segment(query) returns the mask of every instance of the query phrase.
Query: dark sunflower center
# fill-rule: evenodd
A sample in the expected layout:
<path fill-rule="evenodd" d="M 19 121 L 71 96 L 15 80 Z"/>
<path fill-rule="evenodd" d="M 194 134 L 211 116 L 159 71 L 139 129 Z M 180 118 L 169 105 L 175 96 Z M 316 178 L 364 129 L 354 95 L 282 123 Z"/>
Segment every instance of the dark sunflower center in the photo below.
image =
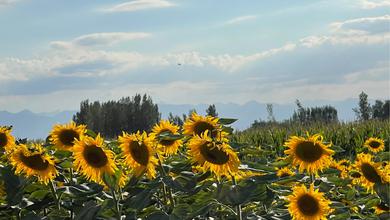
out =
<path fill-rule="evenodd" d="M 207 130 L 209 130 L 211 133 L 211 137 L 216 137 L 217 133 L 217 132 L 214 127 L 214 126 L 206 122 L 197 122 L 195 126 L 194 127 L 194 132 L 195 134 L 200 136 L 203 133 Z"/>
<path fill-rule="evenodd" d="M 361 176 L 361 174 L 357 172 L 353 172 L 351 175 L 351 177 L 356 178 L 360 178 Z"/>
<path fill-rule="evenodd" d="M 37 154 L 38 155 L 29 156 L 25 156 L 25 155 L 21 153 L 20 156 L 20 158 L 24 165 L 34 170 L 36 170 L 41 171 L 46 170 L 49 165 L 48 161 L 44 160 L 43 159 L 41 155 Z"/>
<path fill-rule="evenodd" d="M 146 167 L 149 161 L 149 152 L 147 146 L 143 143 L 139 144 L 137 141 L 133 141 L 129 143 L 129 147 L 132 158 L 138 163 Z"/>
<path fill-rule="evenodd" d="M 375 141 L 371 141 L 369 144 L 370 147 L 375 149 L 379 147 L 380 147 L 381 144 L 379 142 Z"/>
<path fill-rule="evenodd" d="M 283 172 L 283 174 L 282 172 L 280 176 L 281 178 L 290 176 L 290 173 L 286 172 Z"/>
<path fill-rule="evenodd" d="M 296 153 L 297 157 L 303 161 L 308 162 L 314 162 L 321 158 L 321 157 L 323 154 L 323 150 L 319 144 L 316 144 L 310 141 L 305 141 L 303 142 L 298 144 L 298 145 L 296 148 Z"/>
<path fill-rule="evenodd" d="M 361 170 L 365 178 L 369 181 L 375 183 L 381 182 L 381 178 L 380 176 L 375 169 L 375 168 L 368 163 L 363 163 L 361 166 Z"/>
<path fill-rule="evenodd" d="M 107 156 L 103 150 L 103 149 L 94 145 L 88 145 L 90 146 L 86 146 L 83 153 L 84 158 L 88 164 L 89 165 L 93 167 L 98 168 L 105 166 L 108 162 L 108 160 Z"/>
<path fill-rule="evenodd" d="M 209 144 L 205 143 L 200 147 L 200 151 L 202 155 L 205 159 L 207 161 L 214 164 L 222 165 L 228 162 L 229 160 L 229 155 L 224 152 L 216 147 L 213 147 Z"/>
<path fill-rule="evenodd" d="M 163 140 L 165 139 L 161 140 L 160 139 L 159 144 L 160 144 L 164 146 L 170 146 L 174 144 L 176 142 L 173 140 Z M 159 134 L 166 133 L 173 134 L 172 131 L 171 131 L 167 129 L 164 129 L 160 131 Z"/>
<path fill-rule="evenodd" d="M 376 206 L 376 207 L 381 210 L 386 211 L 390 211 L 390 207 L 389 207 L 385 204 L 383 203 L 381 203 Z"/>
<path fill-rule="evenodd" d="M 7 137 L 5 133 L 0 133 L 0 146 L 1 148 L 6 146 L 8 142 L 8 141 Z"/>
<path fill-rule="evenodd" d="M 61 132 L 59 135 L 59 139 L 61 142 L 63 144 L 67 146 L 73 146 L 73 143 L 75 139 L 79 139 L 79 134 L 75 131 L 71 129 L 67 129 L 62 131 Z"/>
<path fill-rule="evenodd" d="M 297 202 L 299 210 L 305 215 L 308 216 L 312 216 L 317 214 L 320 210 L 319 204 L 317 200 L 312 196 L 308 194 L 305 194 L 299 198 Z"/>

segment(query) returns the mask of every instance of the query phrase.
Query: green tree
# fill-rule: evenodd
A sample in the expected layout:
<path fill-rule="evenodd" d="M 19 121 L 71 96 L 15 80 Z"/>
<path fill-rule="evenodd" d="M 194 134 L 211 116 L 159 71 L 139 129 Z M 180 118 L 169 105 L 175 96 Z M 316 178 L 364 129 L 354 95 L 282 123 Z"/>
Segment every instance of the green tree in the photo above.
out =
<path fill-rule="evenodd" d="M 370 119 L 371 117 L 371 112 L 372 110 L 370 105 L 368 102 L 368 95 L 362 91 L 359 96 L 359 101 L 358 108 L 353 108 L 353 110 L 355 113 L 358 119 L 358 120 L 365 121 Z"/>
<path fill-rule="evenodd" d="M 216 110 L 216 108 L 214 104 L 210 105 L 209 106 L 206 110 L 206 114 L 209 116 L 216 117 L 218 116 L 218 114 Z"/>

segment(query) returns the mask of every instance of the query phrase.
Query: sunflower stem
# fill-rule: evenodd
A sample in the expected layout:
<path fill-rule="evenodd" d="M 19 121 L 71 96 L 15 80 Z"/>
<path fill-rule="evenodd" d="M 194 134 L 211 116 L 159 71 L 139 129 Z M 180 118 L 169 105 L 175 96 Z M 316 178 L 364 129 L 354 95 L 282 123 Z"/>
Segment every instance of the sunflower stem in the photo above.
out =
<path fill-rule="evenodd" d="M 121 220 L 121 212 L 120 208 L 119 201 L 117 198 L 115 191 L 115 190 L 110 187 L 111 193 L 113 197 L 114 205 L 115 203 L 115 209 L 116 215 L 118 220 Z"/>
<path fill-rule="evenodd" d="M 55 186 L 53 182 L 53 181 L 50 180 L 49 182 L 51 183 L 49 185 L 53 195 L 54 196 L 58 211 L 59 209 L 60 211 L 60 205 L 59 196 L 57 194 L 57 190 L 56 192 Z"/>
<path fill-rule="evenodd" d="M 236 208 L 237 210 L 237 218 L 238 220 L 242 220 L 242 213 L 241 204 L 238 204 Z M 232 175 L 232 181 L 234 186 L 238 185 L 237 184 L 235 177 Z"/>
<path fill-rule="evenodd" d="M 163 182 L 163 192 L 165 200 L 166 203 L 168 201 L 169 198 L 170 205 L 172 210 L 174 209 L 175 203 L 172 192 L 172 189 Z M 162 165 L 161 160 L 159 156 L 160 155 L 157 155 L 159 164 L 163 177 L 167 176 L 167 174 L 164 169 Z M 168 195 L 168 199 L 167 198 L 167 193 Z"/>

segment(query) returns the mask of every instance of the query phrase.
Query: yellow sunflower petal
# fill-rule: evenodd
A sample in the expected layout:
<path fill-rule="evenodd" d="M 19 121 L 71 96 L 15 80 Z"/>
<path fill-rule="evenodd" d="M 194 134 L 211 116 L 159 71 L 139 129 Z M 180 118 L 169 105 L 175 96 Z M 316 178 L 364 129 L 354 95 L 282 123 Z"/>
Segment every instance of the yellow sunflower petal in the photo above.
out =
<path fill-rule="evenodd" d="M 11 134 L 12 129 L 5 127 L 0 127 L 0 150 L 4 150 L 6 153 L 10 153 L 14 149 L 15 145 L 15 139 Z"/>
<path fill-rule="evenodd" d="M 384 150 L 384 142 L 383 140 L 378 138 L 371 137 L 367 140 L 366 140 L 363 146 L 367 147 L 369 150 L 375 153 L 377 153 Z"/>

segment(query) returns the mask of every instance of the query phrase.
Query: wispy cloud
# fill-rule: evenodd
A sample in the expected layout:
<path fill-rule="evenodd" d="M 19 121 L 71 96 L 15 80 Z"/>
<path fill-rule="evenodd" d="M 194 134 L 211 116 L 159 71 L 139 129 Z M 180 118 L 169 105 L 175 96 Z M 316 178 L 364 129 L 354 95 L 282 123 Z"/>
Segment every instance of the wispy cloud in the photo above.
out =
<path fill-rule="evenodd" d="M 151 34 L 142 32 L 108 32 L 104 33 L 94 33 L 80 36 L 70 41 L 57 41 L 51 42 L 51 46 L 58 48 L 64 48 L 74 46 L 107 46 L 123 42 L 128 41 L 139 39 L 147 38 L 151 36 Z"/>
<path fill-rule="evenodd" d="M 253 20 L 257 18 L 257 16 L 253 15 L 244 15 L 246 16 L 241 16 L 233 18 L 229 20 L 224 23 L 226 25 L 232 25 L 242 23 L 246 21 Z"/>
<path fill-rule="evenodd" d="M 390 7 L 390 0 L 361 0 L 360 2 L 360 6 L 365 9 L 372 9 L 382 7 Z"/>
<path fill-rule="evenodd" d="M 175 4 L 169 1 L 165 0 L 133 0 L 135 1 L 131 1 L 119 4 L 103 9 L 103 11 L 108 12 L 128 12 L 142 10 L 157 8 L 166 8 L 175 6 Z"/>

